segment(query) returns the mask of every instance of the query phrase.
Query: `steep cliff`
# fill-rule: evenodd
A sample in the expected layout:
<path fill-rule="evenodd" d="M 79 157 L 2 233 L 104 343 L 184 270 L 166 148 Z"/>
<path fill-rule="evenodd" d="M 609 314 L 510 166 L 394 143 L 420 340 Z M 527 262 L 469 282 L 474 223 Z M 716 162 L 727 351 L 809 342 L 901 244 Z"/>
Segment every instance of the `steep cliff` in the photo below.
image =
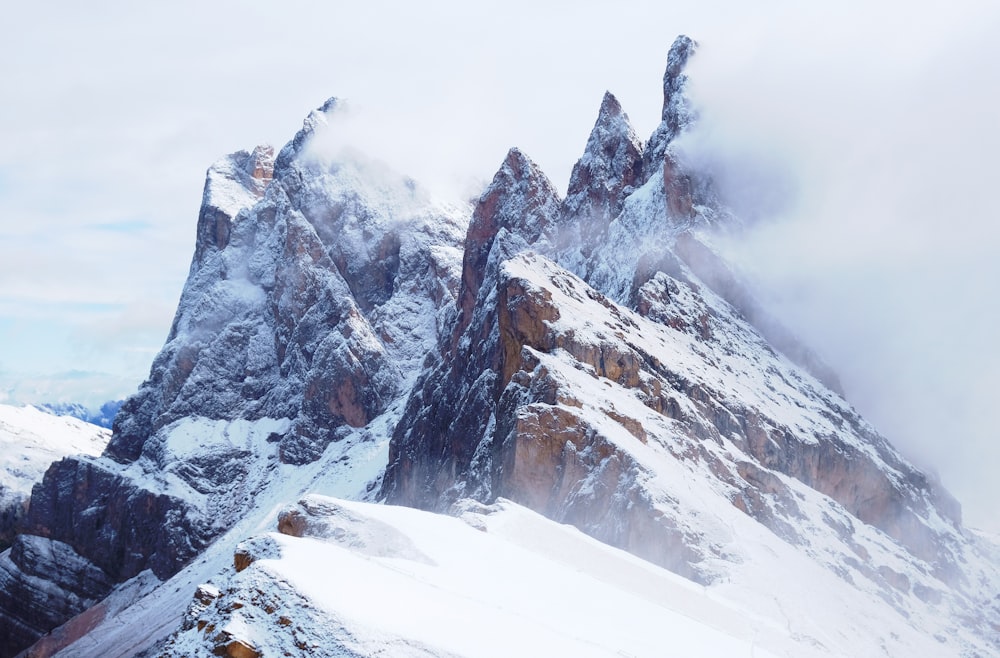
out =
<path fill-rule="evenodd" d="M 0 645 L 8 656 L 107 595 L 115 585 L 149 570 L 161 579 L 169 578 L 244 515 L 281 464 L 302 465 L 316 461 L 332 441 L 351 443 L 409 387 L 428 349 L 436 343 L 440 313 L 454 302 L 461 260 L 462 209 L 433 202 L 415 183 L 358 154 L 314 149 L 315 135 L 325 132 L 338 104 L 333 99 L 308 116 L 301 131 L 276 157 L 269 147 L 231 154 L 208 169 L 191 269 L 166 343 L 154 362 L 148 379 L 116 417 L 113 436 L 102 458 L 70 457 L 52 466 L 34 493 L 22 533 L 0 563 L 5 586 L 0 605 Z M 64 572 L 101 575 L 75 581 Z"/>
<path fill-rule="evenodd" d="M 23 407 L 0 405 L 0 551 L 9 547 L 14 537 L 16 528 L 23 522 L 32 487 L 41 480 L 49 464 L 71 454 L 99 455 L 110 440 L 110 431 L 74 417 L 55 417 L 46 410 L 29 406 Z"/>

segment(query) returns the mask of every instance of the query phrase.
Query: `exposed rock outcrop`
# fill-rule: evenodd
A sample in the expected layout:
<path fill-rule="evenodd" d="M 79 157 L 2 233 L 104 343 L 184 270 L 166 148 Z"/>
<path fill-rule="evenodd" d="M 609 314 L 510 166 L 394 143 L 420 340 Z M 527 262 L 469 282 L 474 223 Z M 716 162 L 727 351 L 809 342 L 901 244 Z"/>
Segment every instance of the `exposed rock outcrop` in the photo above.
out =
<path fill-rule="evenodd" d="M 0 646 L 9 652 L 15 648 L 28 646 L 43 633 L 90 606 L 105 596 L 113 584 L 108 575 L 64 542 L 30 535 L 19 535 L 11 549 L 0 555 L 0 604 L 6 613 L 0 619 Z"/>
<path fill-rule="evenodd" d="M 460 330 L 467 326 L 484 277 L 489 270 L 491 254 L 502 228 L 504 233 L 501 239 L 512 237 L 524 241 L 510 249 L 544 240 L 549 241 L 555 228 L 555 218 L 560 200 L 557 192 L 535 163 L 517 148 L 510 150 L 493 180 L 481 197 L 474 211 L 466 234 L 458 308 Z"/>
<path fill-rule="evenodd" d="M 708 554 L 682 532 L 683 514 L 656 505 L 656 494 L 645 483 L 655 476 L 622 435 L 608 434 L 608 421 L 643 445 L 673 446 L 684 458 L 704 463 L 715 477 L 738 490 L 766 491 L 787 501 L 787 509 L 776 515 L 771 505 L 754 505 L 739 497 L 732 500 L 746 512 L 778 530 L 797 516 L 791 487 L 770 472 L 785 474 L 837 501 L 848 513 L 883 530 L 947 579 L 957 560 L 936 528 L 936 517 L 958 526 L 958 511 L 952 500 L 901 458 L 852 411 L 808 381 L 792 375 L 749 324 L 707 303 L 692 285 L 660 275 L 652 280 L 673 298 L 659 304 L 677 307 L 679 321 L 666 324 L 698 359 L 714 365 L 716 350 L 772 363 L 760 372 L 755 365 L 726 386 L 700 377 L 698 367 L 673 365 L 646 344 L 655 343 L 656 330 L 544 258 L 528 255 L 506 261 L 495 278 L 492 311 L 476 315 L 490 327 L 469 326 L 466 333 L 486 337 L 479 345 L 491 357 L 477 362 L 477 371 L 468 359 L 434 371 L 410 405 L 395 434 L 384 489 L 389 501 L 443 511 L 461 497 L 472 496 L 488 502 L 502 495 L 693 578 L 707 578 L 698 565 Z M 591 411 L 581 401 L 586 395 L 563 367 L 615 385 L 606 394 L 615 401 L 623 390 L 669 422 L 664 426 L 604 404 Z M 810 429 L 783 421 L 792 395 L 826 419 Z M 726 389 L 742 380 L 747 387 L 763 386 L 775 392 L 754 404 Z M 730 445 L 743 455 L 721 457 L 706 445 Z M 427 416 L 448 419 L 424 434 Z M 435 413 L 445 408 L 458 411 L 446 416 Z"/>
<path fill-rule="evenodd" d="M 586 258 L 603 243 L 609 224 L 620 214 L 624 200 L 639 185 L 642 174 L 642 145 L 618 101 L 610 92 L 606 92 L 583 155 L 573 168 L 566 197 L 561 212 L 562 233 L 556 247 L 571 252 L 579 251 L 578 258 Z"/>
<path fill-rule="evenodd" d="M 696 114 L 686 93 L 688 79 L 685 69 L 689 61 L 696 54 L 698 43 L 686 35 L 680 35 L 673 43 L 669 51 L 663 79 L 663 103 L 661 113 L 661 122 L 648 141 L 643 158 L 643 182 L 649 179 L 657 170 L 663 166 L 665 153 L 669 144 L 694 121 Z"/>

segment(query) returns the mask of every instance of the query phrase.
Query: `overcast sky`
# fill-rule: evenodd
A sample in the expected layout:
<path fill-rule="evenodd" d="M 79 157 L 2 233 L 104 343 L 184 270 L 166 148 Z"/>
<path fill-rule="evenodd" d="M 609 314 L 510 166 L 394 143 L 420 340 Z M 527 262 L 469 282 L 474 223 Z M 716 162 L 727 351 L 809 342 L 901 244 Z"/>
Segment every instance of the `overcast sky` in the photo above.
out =
<path fill-rule="evenodd" d="M 703 125 L 688 141 L 688 153 L 716 165 L 734 202 L 757 222 L 731 253 L 761 288 L 761 297 L 840 372 L 852 402 L 912 458 L 939 471 L 974 523 L 1000 530 L 992 508 L 1000 489 L 991 471 L 1000 459 L 992 408 L 996 396 L 999 259 L 996 184 L 1000 107 L 1000 13 L 992 2 L 841 2 L 826 10 L 801 2 L 614 3 L 460 2 L 181 2 L 24 3 L 4 10 L 8 30 L 0 49 L 0 329 L 0 401 L 75 400 L 93 404 L 134 391 L 166 335 L 192 254 L 197 213 L 206 166 L 228 151 L 289 140 L 307 112 L 333 94 L 350 100 L 361 140 L 378 155 L 443 194 L 470 196 L 489 180 L 510 146 L 517 145 L 539 163 L 561 190 L 587 138 L 605 89 L 616 93 L 641 135 L 648 135 L 658 122 L 666 52 L 677 33 L 688 33 L 703 45 L 692 66 L 692 92 L 703 111 Z"/>

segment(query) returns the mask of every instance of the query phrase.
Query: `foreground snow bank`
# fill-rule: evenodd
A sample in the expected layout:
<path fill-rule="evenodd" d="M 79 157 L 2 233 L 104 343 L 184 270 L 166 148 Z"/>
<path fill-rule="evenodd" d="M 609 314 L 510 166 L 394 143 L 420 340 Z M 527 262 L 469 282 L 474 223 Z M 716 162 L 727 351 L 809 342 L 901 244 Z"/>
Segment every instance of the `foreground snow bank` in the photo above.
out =
<path fill-rule="evenodd" d="M 350 502 L 310 495 L 279 519 L 282 532 L 258 536 L 240 546 L 227 582 L 201 588 L 184 628 L 162 647 L 168 656 L 238 655 L 415 655 L 510 656 L 514 655 L 649 656 L 670 654 L 709 656 L 775 656 L 757 644 L 794 648 L 795 655 L 811 655 L 780 628 L 759 629 L 744 613 L 712 597 L 703 587 L 504 500 L 488 508 L 464 501 L 453 518 L 406 508 Z"/>

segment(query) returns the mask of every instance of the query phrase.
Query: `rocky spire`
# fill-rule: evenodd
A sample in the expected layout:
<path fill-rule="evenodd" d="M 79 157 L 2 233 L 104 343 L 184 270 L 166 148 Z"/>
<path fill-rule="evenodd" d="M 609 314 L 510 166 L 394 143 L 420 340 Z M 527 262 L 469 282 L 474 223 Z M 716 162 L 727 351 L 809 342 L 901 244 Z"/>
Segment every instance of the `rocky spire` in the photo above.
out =
<path fill-rule="evenodd" d="M 490 475 L 478 472 L 474 481 L 462 482 L 464 472 L 468 472 L 497 401 L 507 381 L 502 376 L 507 349 L 502 336 L 503 315 L 509 311 L 501 272 L 504 262 L 532 245 L 542 247 L 551 240 L 561 201 L 550 181 L 525 154 L 513 147 L 476 206 L 466 236 L 458 305 L 458 316 L 450 337 L 440 341 L 440 356 L 430 355 L 434 365 L 417 381 L 400 422 L 393 433 L 382 494 L 387 500 L 434 508 L 458 492 L 485 486 Z"/>
<path fill-rule="evenodd" d="M 335 97 L 331 97 L 318 108 L 310 112 L 303 122 L 303 127 L 299 130 L 291 141 L 282 148 L 275 162 L 274 169 L 279 172 L 283 171 L 295 157 L 299 155 L 307 142 L 321 127 L 328 124 L 328 117 L 340 108 L 342 101 Z"/>
<path fill-rule="evenodd" d="M 668 123 L 675 131 L 686 122 L 691 115 L 687 100 L 684 94 L 687 78 L 684 71 L 691 56 L 695 53 L 698 44 L 686 35 L 679 35 L 673 44 L 668 54 L 668 61 L 663 80 L 664 96 L 664 102 L 662 110 L 662 120 Z"/>
<path fill-rule="evenodd" d="M 643 180 L 648 179 L 656 169 L 662 166 L 662 161 L 667 145 L 694 120 L 695 114 L 686 95 L 686 88 L 688 80 L 685 70 L 688 62 L 697 49 L 699 44 L 686 35 L 681 35 L 676 38 L 669 51 L 667 65 L 664 75 L 663 84 L 664 98 L 660 124 L 648 141 L 643 161 Z"/>
<path fill-rule="evenodd" d="M 224 157 L 212 165 L 207 172 L 197 229 L 196 248 L 191 268 L 199 266 L 208 252 L 214 249 L 224 249 L 228 243 L 233 221 L 240 210 L 251 207 L 264 193 L 273 176 L 274 164 L 274 150 L 272 146 L 262 145 L 254 148 L 252 152 L 242 150 Z"/>
<path fill-rule="evenodd" d="M 568 223 L 576 223 L 580 229 L 580 245 L 585 254 L 592 249 L 594 241 L 606 231 L 608 225 L 619 213 L 624 199 L 638 183 L 642 172 L 642 146 L 618 101 L 611 92 L 605 92 L 597 120 L 588 139 L 584 153 L 573 169 L 562 214 Z"/>
<path fill-rule="evenodd" d="M 522 239 L 526 244 L 532 244 L 549 233 L 560 202 L 558 194 L 546 176 L 536 164 L 517 148 L 512 148 L 479 201 L 468 228 L 458 306 L 463 321 L 467 321 L 482 283 L 490 252 L 500 230 Z"/>

